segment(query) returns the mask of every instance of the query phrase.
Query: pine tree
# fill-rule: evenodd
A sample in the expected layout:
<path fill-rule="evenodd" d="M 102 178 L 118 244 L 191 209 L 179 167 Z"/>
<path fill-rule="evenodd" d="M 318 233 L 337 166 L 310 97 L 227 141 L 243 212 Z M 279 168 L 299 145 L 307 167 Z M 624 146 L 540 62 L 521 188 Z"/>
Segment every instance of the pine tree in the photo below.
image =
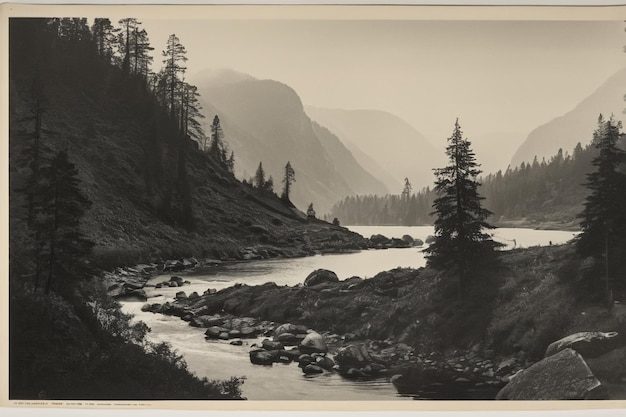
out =
<path fill-rule="evenodd" d="M 154 58 L 148 54 L 151 51 L 155 49 L 150 46 L 149 38 L 145 29 L 139 30 L 137 26 L 133 30 L 133 73 L 136 75 L 140 75 L 146 80 L 149 72 L 149 68 Z"/>
<path fill-rule="evenodd" d="M 91 28 L 92 34 L 95 44 L 97 53 L 105 62 L 109 63 L 112 61 L 113 53 L 113 46 L 116 39 L 116 34 L 121 30 L 118 28 L 114 28 L 111 23 L 110 19 L 106 18 L 95 18 Z"/>
<path fill-rule="evenodd" d="M 37 209 L 37 215 L 34 226 L 38 250 L 37 257 L 43 267 L 38 269 L 37 273 L 47 272 L 45 292 L 49 293 L 54 287 L 59 292 L 66 294 L 70 291 L 73 281 L 82 277 L 88 270 L 84 262 L 84 258 L 92 248 L 93 243 L 84 237 L 80 230 L 80 221 L 86 210 L 90 207 L 91 203 L 84 195 L 79 187 L 78 171 L 68 159 L 67 153 L 61 151 L 53 159 L 50 165 L 42 169 L 45 180 L 40 183 L 39 192 L 40 199 Z"/>
<path fill-rule="evenodd" d="M 408 177 L 405 177 L 404 182 L 404 188 L 402 192 L 402 197 L 403 201 L 408 201 L 412 191 L 412 187 Z"/>
<path fill-rule="evenodd" d="M 209 149 L 209 154 L 213 157 L 216 162 L 222 163 L 222 152 L 224 148 L 223 142 L 224 134 L 220 122 L 219 118 L 216 114 L 211 125 L 211 141 Z"/>
<path fill-rule="evenodd" d="M 174 34 L 169 36 L 166 46 L 166 49 L 162 51 L 162 56 L 166 59 L 162 60 L 165 65 L 164 72 L 167 93 L 169 96 L 169 103 L 170 113 L 172 117 L 176 114 L 176 94 L 179 86 L 180 80 L 179 74 L 187 70 L 181 64 L 187 61 L 186 53 L 186 49 L 180 42 L 178 37 Z"/>
<path fill-rule="evenodd" d="M 199 119 L 203 119 L 204 115 L 200 111 L 202 108 L 198 101 L 199 94 L 197 91 L 197 87 L 184 82 L 181 91 L 182 91 L 181 102 L 181 126 L 184 135 L 187 135 L 200 143 L 204 143 L 204 147 L 206 147 L 206 137 Z"/>
<path fill-rule="evenodd" d="M 131 44 L 131 38 L 132 34 L 139 24 L 142 24 L 135 18 L 124 18 L 117 21 L 122 27 L 122 31 L 119 35 L 118 40 L 118 45 L 120 53 L 122 57 L 121 67 L 126 73 L 130 73 L 131 55 L 132 51 Z"/>
<path fill-rule="evenodd" d="M 265 172 L 262 166 L 262 162 L 260 162 L 256 172 L 254 182 L 257 188 L 261 190 L 265 189 L 266 183 L 265 176 Z"/>
<path fill-rule="evenodd" d="M 479 183 L 476 178 L 481 172 L 470 147 L 470 142 L 464 138 L 457 118 L 452 136 L 448 140 L 446 154 L 449 159 L 449 166 L 435 170 L 435 191 L 438 195 L 433 204 L 435 219 L 435 241 L 425 250 L 429 266 L 457 271 L 459 278 L 459 288 L 462 295 L 469 287 L 472 269 L 476 267 L 475 261 L 482 259 L 498 246 L 484 230 L 492 227 L 485 221 L 492 212 L 480 206 L 482 198 L 478 193 Z"/>
<path fill-rule="evenodd" d="M 582 232 L 577 238 L 576 244 L 577 252 L 582 256 L 605 256 L 607 286 L 612 264 L 620 262 L 622 257 L 621 253 L 626 245 L 626 175 L 619 171 L 620 165 L 626 162 L 626 153 L 616 146 L 620 136 L 621 122 L 616 122 L 612 119 L 606 120 L 600 115 L 598 122 L 598 127 L 594 133 L 593 144 L 598 151 L 598 155 L 593 159 L 592 165 L 596 169 L 587 175 L 587 181 L 586 186 L 590 192 L 584 204 L 584 209 L 580 215 Z"/>
<path fill-rule="evenodd" d="M 291 189 L 291 185 L 295 182 L 295 172 L 292 167 L 289 161 L 288 161 L 285 167 L 285 173 L 282 181 L 284 184 L 283 192 L 281 198 L 288 202 L 290 201 L 290 197 L 289 197 Z"/>

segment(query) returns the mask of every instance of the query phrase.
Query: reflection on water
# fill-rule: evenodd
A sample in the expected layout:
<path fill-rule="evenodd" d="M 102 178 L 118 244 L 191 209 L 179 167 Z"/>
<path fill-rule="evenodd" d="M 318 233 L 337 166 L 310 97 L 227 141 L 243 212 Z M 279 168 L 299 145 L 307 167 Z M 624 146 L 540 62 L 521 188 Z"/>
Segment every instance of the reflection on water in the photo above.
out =
<path fill-rule="evenodd" d="M 402 399 L 386 378 L 370 381 L 356 381 L 344 379 L 334 372 L 306 377 L 296 365 L 275 364 L 271 367 L 252 365 L 249 360 L 248 352 L 253 339 L 242 346 L 232 346 L 223 341 L 205 341 L 203 329 L 194 328 L 178 318 L 140 312 L 141 303 L 125 302 L 123 306 L 124 311 L 135 314 L 137 319 L 145 322 L 152 330 L 149 336 L 152 341 L 158 342 L 167 341 L 185 358 L 191 370 L 199 376 L 211 379 L 226 379 L 232 376 L 246 376 L 247 380 L 242 387 L 244 395 L 252 400 L 379 400 Z M 145 288 L 150 303 L 170 301 L 178 291 L 184 290 L 188 294 L 196 290 L 200 295 L 209 288 L 222 289 L 237 283 L 257 285 L 272 281 L 279 285 L 295 285 L 303 282 L 309 273 L 318 268 L 333 270 L 341 280 L 357 275 L 363 278 L 373 277 L 378 272 L 401 267 L 417 268 L 426 265 L 420 248 L 371 250 L 347 254 L 320 255 L 303 258 L 253 261 L 241 263 L 231 263 L 184 275 L 184 279 L 192 283 L 181 288 Z M 572 232 L 501 228 L 494 230 L 494 238 L 511 248 L 514 244 L 518 247 L 564 243 L 574 236 Z M 434 232 L 431 226 L 407 227 L 356 226 L 349 228 L 367 237 L 377 233 L 390 237 L 401 237 L 406 234 L 423 240 Z M 153 284 L 169 280 L 170 274 L 153 277 L 149 283 Z"/>

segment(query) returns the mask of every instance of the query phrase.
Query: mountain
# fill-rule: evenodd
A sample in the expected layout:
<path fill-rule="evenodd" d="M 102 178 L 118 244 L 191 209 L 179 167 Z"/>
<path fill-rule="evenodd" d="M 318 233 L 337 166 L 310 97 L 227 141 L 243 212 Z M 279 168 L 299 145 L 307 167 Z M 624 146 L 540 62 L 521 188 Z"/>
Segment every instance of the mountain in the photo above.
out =
<path fill-rule="evenodd" d="M 229 146 L 235 151 L 236 171 L 246 179 L 254 175 L 260 161 L 266 172 L 273 176 L 276 193 L 282 190 L 281 182 L 286 164 L 289 160 L 296 173 L 296 181 L 291 198 L 297 206 L 303 208 L 312 202 L 319 213 L 327 212 L 334 203 L 346 196 L 358 193 L 368 193 L 385 194 L 388 190 L 383 183 L 365 170 L 338 138 L 322 126 L 314 124 L 306 114 L 299 96 L 291 87 L 273 80 L 261 80 L 229 70 L 219 71 L 210 70 L 199 73 L 193 80 L 198 87 L 205 114 L 209 115 L 204 124 L 208 132 L 213 113 L 219 115 Z"/>
<path fill-rule="evenodd" d="M 592 134 L 597 125 L 597 119 L 600 113 L 607 117 L 614 113 L 615 118 L 623 120 L 623 110 L 626 106 L 624 102 L 624 95 L 626 91 L 626 67 L 616 73 L 594 92 L 569 112 L 533 130 L 515 153 L 511 162 L 511 166 L 517 166 L 524 162 L 532 162 L 536 155 L 540 162 L 545 156 L 546 160 L 551 156 L 556 154 L 560 147 L 565 152 L 571 152 L 578 142 L 584 145 L 591 141 Z"/>
<path fill-rule="evenodd" d="M 442 152 L 438 152 L 434 147 L 424 136 L 403 120 L 387 112 L 375 110 L 351 110 L 318 108 L 307 105 L 306 110 L 312 119 L 327 127 L 337 135 L 357 159 L 362 166 L 386 184 L 388 188 L 395 192 L 401 192 L 404 177 L 408 177 L 414 188 L 420 188 L 432 184 L 434 177 L 431 169 L 440 165 L 444 160 Z"/>
<path fill-rule="evenodd" d="M 483 175 L 496 172 L 499 170 L 505 171 L 512 156 L 521 144 L 526 138 L 526 134 L 515 132 L 490 132 L 474 137 L 468 137 L 471 143 L 481 170 L 483 171 Z"/>

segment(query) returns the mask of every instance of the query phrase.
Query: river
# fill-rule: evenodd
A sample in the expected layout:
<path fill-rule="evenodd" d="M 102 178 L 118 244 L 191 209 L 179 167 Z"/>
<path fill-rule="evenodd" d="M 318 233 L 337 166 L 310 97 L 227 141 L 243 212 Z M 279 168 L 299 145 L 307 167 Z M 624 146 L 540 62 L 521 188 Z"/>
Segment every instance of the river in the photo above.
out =
<path fill-rule="evenodd" d="M 254 339 L 241 346 L 232 346 L 224 341 L 205 341 L 203 329 L 194 328 L 178 318 L 143 312 L 139 309 L 143 303 L 123 302 L 123 311 L 136 315 L 134 319 L 144 321 L 152 330 L 149 334 L 149 340 L 156 342 L 168 342 L 185 358 L 190 370 L 199 376 L 211 379 L 226 379 L 232 376 L 246 376 L 246 381 L 242 387 L 243 395 L 251 400 L 398 400 L 407 398 L 400 396 L 386 378 L 367 381 L 346 380 L 334 372 L 306 377 L 295 364 L 275 364 L 271 367 L 252 365 L 249 360 L 248 351 Z M 426 264 L 420 248 L 403 249 L 369 250 L 356 253 L 320 255 L 302 258 L 253 261 L 227 264 L 202 271 L 195 271 L 183 277 L 192 283 L 183 289 L 188 294 L 196 290 L 200 295 L 208 288 L 222 289 L 237 283 L 256 285 L 271 281 L 281 285 L 295 285 L 303 282 L 307 275 L 315 269 L 322 268 L 334 271 L 342 280 L 356 275 L 365 278 L 372 277 L 378 272 L 399 267 L 418 268 Z M 564 243 L 574 236 L 574 232 L 503 228 L 492 231 L 495 240 L 507 245 L 505 249 Z M 386 226 L 354 226 L 348 228 L 367 237 L 379 233 L 389 237 L 401 237 L 406 234 L 424 240 L 434 232 L 431 226 L 406 227 Z M 145 287 L 149 303 L 170 301 L 179 289 Z M 154 276 L 149 283 L 156 283 L 170 279 L 170 275 Z"/>

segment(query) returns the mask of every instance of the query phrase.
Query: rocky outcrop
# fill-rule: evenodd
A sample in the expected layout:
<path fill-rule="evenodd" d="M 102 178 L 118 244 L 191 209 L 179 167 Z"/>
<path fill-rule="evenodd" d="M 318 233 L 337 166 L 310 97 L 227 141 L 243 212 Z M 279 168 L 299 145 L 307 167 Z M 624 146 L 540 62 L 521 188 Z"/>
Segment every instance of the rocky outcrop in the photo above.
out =
<path fill-rule="evenodd" d="M 414 240 L 410 236 L 406 235 L 403 239 L 393 238 L 388 238 L 385 236 L 380 234 L 376 234 L 371 236 L 368 240 L 368 247 L 372 249 L 378 249 L 401 248 L 407 248 L 413 246 Z M 409 241 L 407 237 L 412 239 Z"/>
<path fill-rule="evenodd" d="M 581 399 L 608 399 L 608 393 L 606 389 L 591 371 L 580 354 L 570 348 L 566 348 L 555 354 L 545 358 L 519 373 L 497 394 L 496 399 L 503 400 L 558 400 Z"/>
<path fill-rule="evenodd" d="M 581 332 L 570 335 L 550 344 L 547 349 L 544 357 L 548 357 L 568 348 L 572 349 L 577 352 L 585 358 L 595 358 L 603 355 L 621 346 L 626 345 L 626 341 L 616 332 Z"/>
<path fill-rule="evenodd" d="M 334 282 L 338 282 L 339 280 L 336 274 L 332 271 L 324 269 L 317 269 L 307 276 L 304 282 L 304 286 L 310 287 L 324 283 Z"/>

